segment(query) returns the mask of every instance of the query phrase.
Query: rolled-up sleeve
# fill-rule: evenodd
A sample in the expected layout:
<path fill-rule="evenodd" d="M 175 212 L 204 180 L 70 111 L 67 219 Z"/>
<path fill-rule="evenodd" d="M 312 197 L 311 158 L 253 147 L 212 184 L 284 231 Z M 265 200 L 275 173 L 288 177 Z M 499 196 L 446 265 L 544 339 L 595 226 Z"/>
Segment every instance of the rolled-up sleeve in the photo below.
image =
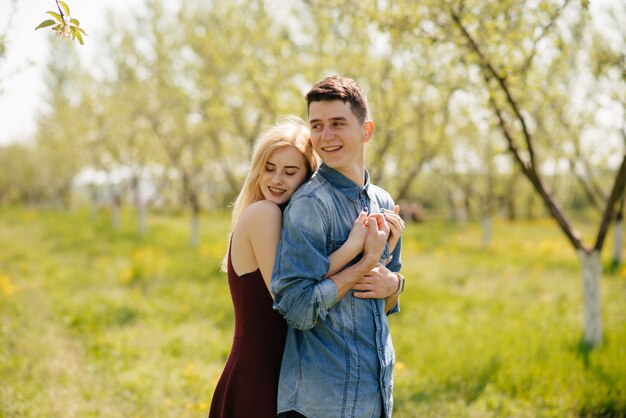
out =
<path fill-rule="evenodd" d="M 302 196 L 293 200 L 285 210 L 281 239 L 277 248 L 274 268 L 271 281 L 271 289 L 275 297 L 274 308 L 287 320 L 288 324 L 297 329 L 310 329 L 320 320 L 324 319 L 337 301 L 338 291 L 333 281 L 323 279 L 329 267 L 329 263 L 326 244 L 327 229 L 329 225 L 327 210 L 320 200 L 312 196 Z"/>

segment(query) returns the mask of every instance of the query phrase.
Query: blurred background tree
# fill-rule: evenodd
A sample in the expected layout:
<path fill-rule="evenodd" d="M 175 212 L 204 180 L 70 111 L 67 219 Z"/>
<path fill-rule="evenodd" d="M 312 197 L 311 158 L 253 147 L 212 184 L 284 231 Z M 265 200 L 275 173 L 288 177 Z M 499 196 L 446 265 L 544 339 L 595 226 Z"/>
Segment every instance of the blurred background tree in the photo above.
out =
<path fill-rule="evenodd" d="M 332 73 L 354 77 L 367 92 L 376 132 L 366 151 L 372 181 L 388 189 L 402 205 L 405 218 L 447 218 L 460 224 L 480 220 L 484 231 L 478 245 L 490 246 L 493 218 L 552 217 L 579 255 L 587 290 L 585 340 L 593 346 L 602 340 L 599 300 L 600 255 L 610 225 L 620 226 L 626 175 L 624 106 L 625 102 L 626 5 L 614 2 L 592 15 L 587 2 L 570 0 L 514 1 L 448 0 L 444 1 L 304 0 L 239 0 L 224 2 L 146 0 L 140 13 L 108 16 L 106 36 L 90 38 L 100 51 L 96 62 L 83 63 L 72 54 L 73 43 L 51 44 L 47 108 L 39 120 L 38 133 L 29 144 L 0 147 L 0 202 L 5 205 L 34 205 L 60 208 L 109 207 L 113 226 L 119 226 L 119 209 L 129 207 L 137 212 L 137 234 L 146 233 L 150 210 L 189 212 L 191 245 L 198 245 L 198 224 L 204 212 L 227 207 L 233 200 L 246 173 L 248 158 L 257 133 L 280 116 L 288 113 L 306 117 L 304 93 L 317 80 Z M 575 223 L 598 225 L 593 244 L 586 244 Z M 614 261 L 619 264 L 622 245 L 616 232 Z"/>

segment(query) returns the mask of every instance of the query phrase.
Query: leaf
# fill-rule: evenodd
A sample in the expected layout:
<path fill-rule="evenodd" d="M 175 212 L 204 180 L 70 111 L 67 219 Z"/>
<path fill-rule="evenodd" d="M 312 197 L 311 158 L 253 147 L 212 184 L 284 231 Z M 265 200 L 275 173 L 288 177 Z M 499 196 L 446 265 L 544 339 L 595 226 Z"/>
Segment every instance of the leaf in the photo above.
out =
<path fill-rule="evenodd" d="M 70 16 L 70 13 L 68 5 L 64 2 L 62 1 L 58 1 L 59 5 L 60 4 L 64 11 L 66 15 L 66 16 Z"/>
<path fill-rule="evenodd" d="M 82 34 L 86 36 L 88 36 L 85 31 L 81 28 L 76 27 L 77 30 Z"/>
<path fill-rule="evenodd" d="M 74 27 L 70 27 L 70 30 L 74 39 L 78 39 L 79 43 L 82 45 L 84 44 L 82 36 L 78 28 Z"/>
<path fill-rule="evenodd" d="M 46 12 L 46 13 L 54 17 L 57 21 L 62 22 L 63 20 L 63 18 L 57 13 L 50 11 Z"/>
<path fill-rule="evenodd" d="M 35 29 L 36 30 L 50 26 L 55 24 L 56 23 L 54 20 L 50 19 L 48 20 L 46 20 L 40 23 Z"/>
<path fill-rule="evenodd" d="M 69 21 L 77 27 L 81 25 L 80 24 L 78 20 L 76 19 L 72 19 Z"/>

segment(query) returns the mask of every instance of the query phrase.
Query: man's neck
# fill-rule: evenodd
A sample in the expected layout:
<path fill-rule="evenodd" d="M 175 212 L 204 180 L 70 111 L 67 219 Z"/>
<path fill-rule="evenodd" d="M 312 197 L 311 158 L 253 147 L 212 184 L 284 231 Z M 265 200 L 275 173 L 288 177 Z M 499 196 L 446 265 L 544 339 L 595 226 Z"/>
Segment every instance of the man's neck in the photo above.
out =
<path fill-rule="evenodd" d="M 348 168 L 337 169 L 338 173 L 339 172 L 362 188 L 365 184 L 365 168 L 363 164 L 359 166 L 355 166 Z"/>

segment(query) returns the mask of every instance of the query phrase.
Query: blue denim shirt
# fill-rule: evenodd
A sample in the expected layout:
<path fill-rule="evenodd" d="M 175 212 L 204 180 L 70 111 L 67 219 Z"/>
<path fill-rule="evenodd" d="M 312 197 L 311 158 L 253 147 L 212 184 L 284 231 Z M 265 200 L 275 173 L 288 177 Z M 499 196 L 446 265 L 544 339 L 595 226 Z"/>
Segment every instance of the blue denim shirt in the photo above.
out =
<path fill-rule="evenodd" d="M 378 213 L 384 208 L 393 209 L 393 200 L 386 191 L 369 183 L 369 174 L 365 171 L 365 187 L 360 187 L 337 171 L 322 164 L 313 177 L 294 194 L 284 213 L 282 235 L 277 251 L 271 286 L 275 299 L 274 307 L 284 316 L 289 324 L 281 370 L 278 394 L 278 413 L 293 410 L 312 418 L 374 417 L 391 416 L 393 402 L 392 397 L 394 353 L 383 299 L 360 299 L 352 296 L 352 290 L 337 303 L 338 292 L 333 280 L 322 280 L 329 267 L 328 255 L 335 251 L 346 241 L 355 219 L 363 208 L 367 207 L 370 213 Z M 400 241 L 387 267 L 393 271 L 400 271 Z M 381 258 L 381 263 L 390 256 L 387 246 Z M 399 311 L 397 305 L 389 313 Z"/>

